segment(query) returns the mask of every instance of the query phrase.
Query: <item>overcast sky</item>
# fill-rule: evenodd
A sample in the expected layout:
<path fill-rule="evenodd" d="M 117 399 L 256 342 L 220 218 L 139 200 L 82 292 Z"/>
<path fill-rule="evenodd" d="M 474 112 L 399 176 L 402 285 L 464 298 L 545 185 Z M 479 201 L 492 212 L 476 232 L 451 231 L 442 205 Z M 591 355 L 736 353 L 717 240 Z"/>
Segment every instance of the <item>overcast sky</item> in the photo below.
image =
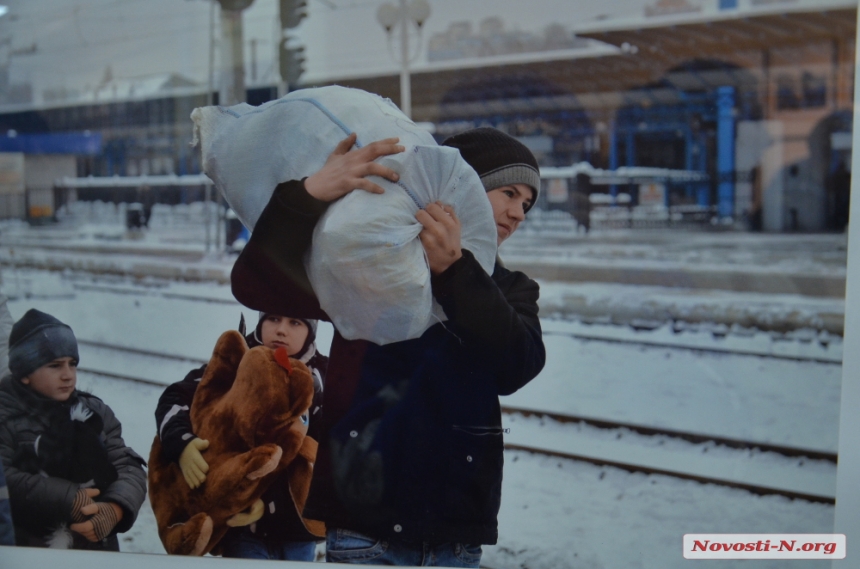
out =
<path fill-rule="evenodd" d="M 201 83 L 206 83 L 209 57 L 209 0 L 6 0 L 11 11 L 0 20 L 0 65 L 7 65 L 11 83 L 31 83 L 35 91 L 62 88 L 81 90 L 99 83 L 109 67 L 114 78 L 126 78 L 167 72 L 180 74 Z M 335 76 L 394 71 L 398 68 L 387 47 L 385 33 L 376 20 L 376 11 L 384 0 L 309 0 L 310 15 L 296 32 L 307 51 L 306 80 L 313 81 Z M 507 28 L 538 33 L 554 21 L 570 27 L 602 15 L 640 14 L 647 0 L 430 0 L 431 15 L 425 26 L 424 41 L 435 33 L 445 31 L 453 21 L 469 21 L 475 27 L 488 16 L 501 16 Z M 256 82 L 271 84 L 277 37 L 276 20 L 277 0 L 258 0 L 244 13 L 245 51 L 250 80 L 251 42 L 256 43 Z M 419 68 L 426 63 L 426 48 L 414 65 Z"/>
<path fill-rule="evenodd" d="M 113 78 L 130 78 L 162 73 L 178 73 L 203 85 L 207 82 L 210 46 L 209 38 L 210 0 L 0 0 L 11 9 L 0 20 L 0 66 L 7 67 L 11 84 L 31 83 L 38 99 L 44 90 L 64 88 L 82 91 L 99 84 L 109 67 Z M 376 20 L 376 11 L 381 4 L 398 0 L 308 0 L 310 15 L 296 31 L 299 42 L 306 46 L 307 71 L 302 80 L 312 83 L 332 78 L 398 71 L 398 66 L 388 49 L 385 33 Z M 475 29 L 486 17 L 499 16 L 507 29 L 540 34 L 547 25 L 556 23 L 570 29 L 621 19 L 642 19 L 647 5 L 686 2 L 710 12 L 716 10 L 717 0 L 430 0 L 431 14 L 424 27 L 422 52 L 412 67 L 417 70 L 427 67 L 426 39 L 449 28 L 452 22 L 469 21 Z M 274 84 L 274 57 L 278 36 L 276 20 L 278 0 L 256 0 L 244 14 L 246 70 L 250 84 Z M 851 4 L 852 0 L 779 0 L 779 6 Z M 255 52 L 256 76 L 251 78 L 251 55 Z M 738 0 L 742 8 L 752 4 L 761 0 Z"/>

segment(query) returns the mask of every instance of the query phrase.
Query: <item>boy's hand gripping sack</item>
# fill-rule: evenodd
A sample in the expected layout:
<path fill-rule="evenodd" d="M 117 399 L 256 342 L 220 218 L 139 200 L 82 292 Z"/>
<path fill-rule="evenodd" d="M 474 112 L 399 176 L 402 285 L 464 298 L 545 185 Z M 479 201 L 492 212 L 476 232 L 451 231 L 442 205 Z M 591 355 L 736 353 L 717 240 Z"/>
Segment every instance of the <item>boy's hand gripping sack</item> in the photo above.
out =
<path fill-rule="evenodd" d="M 341 335 L 348 339 L 364 339 L 383 344 L 419 337 L 427 328 L 446 317 L 432 297 L 429 267 L 418 235 L 422 229 L 414 214 L 436 200 L 452 205 L 462 223 L 461 246 L 471 251 L 487 274 L 493 273 L 497 234 L 491 207 L 479 178 L 456 149 L 439 146 L 427 131 L 417 126 L 388 100 L 360 90 L 332 86 L 298 91 L 260 106 L 207 107 L 194 109 L 195 134 L 202 147 L 204 170 L 245 225 L 252 230 L 278 183 L 301 179 L 320 170 L 337 144 L 352 132 L 359 134 L 356 147 L 389 137 L 398 137 L 407 150 L 378 160 L 398 172 L 400 179 L 396 184 L 374 176 L 373 181 L 385 189 L 384 195 L 355 190 L 332 204 L 316 226 L 312 247 L 305 263 L 314 292 Z"/>

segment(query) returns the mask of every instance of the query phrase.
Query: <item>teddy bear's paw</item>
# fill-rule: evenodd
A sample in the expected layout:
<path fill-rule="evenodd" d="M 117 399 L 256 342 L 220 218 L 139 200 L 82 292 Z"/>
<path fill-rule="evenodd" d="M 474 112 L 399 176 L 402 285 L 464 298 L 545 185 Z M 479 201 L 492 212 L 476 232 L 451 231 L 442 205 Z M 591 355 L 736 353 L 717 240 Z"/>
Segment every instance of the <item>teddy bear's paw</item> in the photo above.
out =
<path fill-rule="evenodd" d="M 197 556 L 203 555 L 212 536 L 213 528 L 213 519 L 201 511 L 186 522 L 168 527 L 164 542 L 165 548 L 169 554 Z"/>
<path fill-rule="evenodd" d="M 204 514 L 205 519 L 203 521 L 200 528 L 200 533 L 195 543 L 193 551 L 190 555 L 199 556 L 203 555 L 205 549 L 211 538 L 213 530 L 213 522 L 212 518 Z"/>
<path fill-rule="evenodd" d="M 280 446 L 273 445 L 274 449 L 267 461 L 261 466 L 249 473 L 246 477 L 250 480 L 256 480 L 274 471 L 279 464 L 283 451 Z"/>

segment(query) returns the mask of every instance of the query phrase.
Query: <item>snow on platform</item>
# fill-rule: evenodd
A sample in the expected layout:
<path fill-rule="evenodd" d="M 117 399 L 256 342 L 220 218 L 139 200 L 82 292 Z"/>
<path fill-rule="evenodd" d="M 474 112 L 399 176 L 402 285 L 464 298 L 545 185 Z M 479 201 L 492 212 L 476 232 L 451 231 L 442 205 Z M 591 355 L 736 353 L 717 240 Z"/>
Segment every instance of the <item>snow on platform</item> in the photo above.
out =
<path fill-rule="evenodd" d="M 658 567 L 670 569 L 687 567 L 681 553 L 681 536 L 686 533 L 828 533 L 832 531 L 833 506 L 775 496 L 760 496 L 741 490 L 664 476 L 628 472 L 621 469 L 515 451 L 506 451 L 498 545 L 484 547 L 483 567 L 498 569 L 555 569 L 563 567 Z M 122 419 L 124 441 L 147 458 L 155 432 L 154 408 L 162 388 L 114 380 L 80 373 L 80 385 L 103 398 Z M 164 553 L 149 505 L 146 501 L 132 530 L 120 536 L 122 552 Z M 729 561 L 696 563 L 708 567 L 730 568 L 746 566 Z M 525 428 L 525 420 L 510 421 L 511 435 Z M 783 566 L 759 560 L 755 566 L 775 569 Z M 798 560 L 791 567 L 818 567 Z"/>
<path fill-rule="evenodd" d="M 513 395 L 502 398 L 502 405 L 596 418 L 655 427 L 836 453 L 838 439 L 838 421 L 841 390 L 841 367 L 830 364 L 771 359 L 744 355 L 720 354 L 584 340 L 549 334 L 543 338 L 547 349 L 547 364 L 539 376 Z"/>
<path fill-rule="evenodd" d="M 580 424 L 560 424 L 554 421 L 514 414 L 505 417 L 505 425 L 510 431 L 505 436 L 505 443 L 574 455 L 600 463 L 613 463 L 693 477 L 712 479 L 736 485 L 752 486 L 834 500 L 836 489 L 836 465 L 830 461 L 788 457 L 769 452 L 733 449 L 711 443 L 695 444 L 665 436 L 641 435 L 626 429 L 603 429 Z"/>
<path fill-rule="evenodd" d="M 822 334 L 810 328 L 793 331 L 787 335 L 762 332 L 753 329 L 729 328 L 725 326 L 692 326 L 687 323 L 664 324 L 660 322 L 632 320 L 626 325 L 603 325 L 553 319 L 541 321 L 544 335 L 561 335 L 585 339 L 699 350 L 710 352 L 812 361 L 840 365 L 843 357 L 841 337 L 832 337 L 824 330 Z"/>

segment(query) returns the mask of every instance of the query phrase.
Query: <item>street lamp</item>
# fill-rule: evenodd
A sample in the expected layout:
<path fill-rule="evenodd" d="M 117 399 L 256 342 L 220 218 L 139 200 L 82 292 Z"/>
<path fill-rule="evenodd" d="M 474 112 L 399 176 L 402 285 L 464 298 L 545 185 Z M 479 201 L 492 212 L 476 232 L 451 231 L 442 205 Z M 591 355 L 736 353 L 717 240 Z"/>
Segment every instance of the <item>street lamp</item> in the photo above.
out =
<path fill-rule="evenodd" d="M 400 76 L 401 102 L 401 109 L 407 117 L 411 117 L 411 87 L 409 71 L 409 64 L 417 59 L 420 52 L 422 27 L 430 14 L 430 6 L 426 0 L 400 0 L 397 5 L 386 3 L 381 5 L 377 12 L 377 19 L 384 29 L 387 35 L 389 50 L 396 61 L 398 59 L 392 46 L 393 31 L 396 26 L 400 25 L 400 51 L 399 62 L 401 67 Z M 408 34 L 410 25 L 414 25 L 418 33 L 418 42 L 414 55 L 410 56 Z"/>
<path fill-rule="evenodd" d="M 245 100 L 244 65 L 242 21 L 241 12 L 252 4 L 254 0 L 218 0 L 221 7 L 222 59 L 222 72 L 219 105 L 226 106 L 235 104 Z"/>

